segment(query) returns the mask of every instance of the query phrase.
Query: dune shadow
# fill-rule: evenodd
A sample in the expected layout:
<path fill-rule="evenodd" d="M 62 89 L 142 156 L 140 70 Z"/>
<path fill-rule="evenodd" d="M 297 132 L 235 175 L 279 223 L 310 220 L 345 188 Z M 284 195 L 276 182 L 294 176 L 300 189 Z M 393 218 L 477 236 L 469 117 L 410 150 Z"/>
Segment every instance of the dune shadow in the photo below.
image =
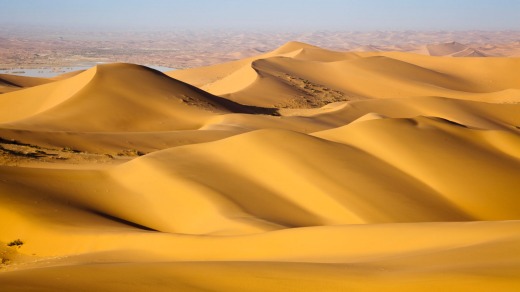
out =
<path fill-rule="evenodd" d="M 275 108 L 257 107 L 259 106 L 244 105 L 219 96 L 213 96 L 213 100 L 217 103 L 234 113 L 238 113 L 258 115 L 263 115 L 280 116 L 279 109 Z"/>
<path fill-rule="evenodd" d="M 149 67 L 141 66 L 151 73 L 161 77 L 171 79 L 184 84 L 190 87 L 194 90 L 200 94 L 205 96 L 212 102 L 234 113 L 250 114 L 257 115 L 263 115 L 280 116 L 278 108 L 270 108 L 247 105 L 244 105 L 222 97 L 214 95 L 201 89 L 197 87 L 177 79 L 171 77 L 158 70 Z"/>
<path fill-rule="evenodd" d="M 441 122 L 449 124 L 455 126 L 465 128 L 469 128 L 468 126 L 451 120 L 441 117 L 432 116 L 431 119 Z"/>
<path fill-rule="evenodd" d="M 148 231 L 152 231 L 157 232 L 158 230 L 149 227 L 130 221 L 112 215 L 98 210 L 90 209 L 85 209 L 88 211 L 93 214 L 97 215 L 109 220 L 116 222 L 135 228 L 142 230 Z"/>

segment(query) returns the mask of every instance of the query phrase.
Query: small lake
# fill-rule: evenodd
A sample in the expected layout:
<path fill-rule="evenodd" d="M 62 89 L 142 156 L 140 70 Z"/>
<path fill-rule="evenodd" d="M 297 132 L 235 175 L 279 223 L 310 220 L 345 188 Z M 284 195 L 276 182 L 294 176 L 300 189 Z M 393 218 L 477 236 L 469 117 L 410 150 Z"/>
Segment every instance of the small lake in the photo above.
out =
<path fill-rule="evenodd" d="M 0 70 L 0 74 L 7 74 L 23 76 L 36 77 L 46 78 L 53 77 L 70 72 L 81 70 L 86 70 L 96 65 L 94 64 L 91 66 L 82 66 L 60 67 L 54 67 L 31 69 L 8 69 Z M 175 70 L 176 69 L 172 68 L 162 66 L 148 65 L 143 65 L 151 68 L 163 72 Z"/>

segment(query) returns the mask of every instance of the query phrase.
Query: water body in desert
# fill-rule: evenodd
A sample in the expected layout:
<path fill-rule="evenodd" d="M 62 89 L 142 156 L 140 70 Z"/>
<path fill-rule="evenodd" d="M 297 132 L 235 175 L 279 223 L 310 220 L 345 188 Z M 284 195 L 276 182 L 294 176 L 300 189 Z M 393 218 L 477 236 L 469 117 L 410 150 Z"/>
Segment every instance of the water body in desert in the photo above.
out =
<path fill-rule="evenodd" d="M 18 68 L 8 69 L 4 69 L 0 70 L 0 74 L 7 74 L 23 76 L 32 77 L 51 78 L 59 75 L 76 71 L 81 71 L 89 69 L 97 64 L 92 64 L 90 65 L 80 66 L 62 67 L 42 68 L 32 69 Z M 175 70 L 172 68 L 162 66 L 148 65 L 144 65 L 147 67 L 163 72 Z"/>

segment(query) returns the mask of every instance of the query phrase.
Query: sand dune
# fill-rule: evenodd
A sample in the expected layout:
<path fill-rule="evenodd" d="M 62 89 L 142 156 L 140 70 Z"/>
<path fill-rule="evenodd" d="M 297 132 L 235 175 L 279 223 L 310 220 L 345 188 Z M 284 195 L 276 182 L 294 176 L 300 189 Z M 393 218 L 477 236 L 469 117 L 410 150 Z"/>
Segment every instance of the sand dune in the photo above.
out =
<path fill-rule="evenodd" d="M 343 53 L 329 51 L 315 47 L 294 42 L 290 42 L 275 51 L 253 58 L 208 67 L 169 72 L 168 75 L 199 87 L 204 90 L 244 104 L 267 107 L 288 108 L 310 108 L 324 105 L 331 102 L 357 100 L 371 98 L 391 98 L 429 96 L 436 96 L 483 101 L 517 101 L 520 97 L 518 90 L 520 82 L 515 72 L 520 69 L 520 61 L 516 58 L 501 58 L 458 59 L 434 58 L 396 52 Z M 502 91 L 513 91 L 506 94 Z M 200 79 L 201 74 L 206 79 Z"/>
<path fill-rule="evenodd" d="M 6 76 L 4 83 L 18 90 L 0 94 L 0 289 L 11 291 L 53 291 L 57 290 L 144 291 L 310 291 L 401 291 L 406 290 L 447 291 L 514 291 L 520 289 L 520 196 L 520 113 L 519 58 L 447 58 L 395 52 L 335 52 L 292 41 L 274 51 L 254 57 L 217 65 L 163 73 L 135 64 L 106 64 L 41 84 L 15 83 L 16 77 Z M 456 44 L 432 48 L 444 56 L 467 51 Z"/>
<path fill-rule="evenodd" d="M 47 83 L 53 80 L 42 78 L 30 77 L 13 75 L 5 74 L 0 74 L 0 93 L 12 92 L 19 89 L 26 88 Z"/>
<path fill-rule="evenodd" d="M 76 76 L 41 87 L 33 88 L 31 92 L 18 92 L 2 95 L 1 103 L 3 111 L 1 121 L 17 128 L 30 128 L 37 124 L 39 128 L 53 130 L 106 131 L 148 131 L 190 129 L 195 129 L 212 113 L 223 113 L 231 110 L 240 111 L 246 108 L 240 105 L 212 95 L 179 81 L 170 78 L 157 71 L 140 66 L 127 64 L 112 64 L 108 65 L 100 65 Z M 14 104 L 19 104 L 21 100 L 30 104 L 13 111 Z M 136 114 L 140 116 L 139 120 L 134 119 Z"/>
<path fill-rule="evenodd" d="M 426 47 L 428 51 L 431 56 L 449 56 L 466 50 L 468 47 L 460 43 L 456 42 L 448 42 L 450 43 L 432 44 L 426 46 Z"/>
<path fill-rule="evenodd" d="M 477 49 L 471 48 L 467 46 L 457 42 L 448 42 L 450 43 L 430 44 L 425 46 L 426 51 L 428 55 L 433 56 L 442 56 L 463 57 L 486 57 L 487 55 Z"/>
<path fill-rule="evenodd" d="M 514 43 L 510 43 L 499 45 L 492 43 L 478 43 L 472 42 L 465 44 L 454 42 L 448 42 L 444 43 L 433 43 L 422 45 L 399 46 L 391 47 L 384 47 L 376 51 L 384 51 L 389 52 L 393 51 L 406 52 L 432 56 L 455 57 L 518 57 L 518 49 Z"/>

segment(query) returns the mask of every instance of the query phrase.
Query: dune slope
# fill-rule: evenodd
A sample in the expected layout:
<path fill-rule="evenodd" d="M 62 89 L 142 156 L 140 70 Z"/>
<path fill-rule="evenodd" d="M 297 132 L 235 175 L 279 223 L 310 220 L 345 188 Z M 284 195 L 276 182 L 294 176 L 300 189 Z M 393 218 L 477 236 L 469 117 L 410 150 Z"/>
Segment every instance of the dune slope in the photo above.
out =
<path fill-rule="evenodd" d="M 100 131 L 147 131 L 189 129 L 195 129 L 208 117 L 215 113 L 246 110 L 243 106 L 212 95 L 177 80 L 170 78 L 159 72 L 145 67 L 128 64 L 101 65 L 67 79 L 24 91 L 1 95 L 0 101 L 3 106 L 2 122 L 7 123 L 6 127 L 29 128 L 35 125 L 49 130 Z M 26 103 L 16 111 L 11 110 L 21 102 Z M 135 119 L 136 114 L 139 118 Z"/>
<path fill-rule="evenodd" d="M 162 73 L 134 64 L 106 64 L 55 81 L 0 94 L 0 291 L 96 290 L 101 291 L 346 291 L 440 291 L 515 291 L 520 289 L 520 179 L 520 79 L 514 74 L 520 67 L 519 58 L 452 58 L 388 52 L 334 52 L 293 41 L 272 52 L 226 64 Z M 454 45 L 430 48 L 443 55 L 466 50 Z"/>
<path fill-rule="evenodd" d="M 17 90 L 24 88 L 26 88 L 44 84 L 47 83 L 52 82 L 52 80 L 44 78 L 29 77 L 12 75 L 6 74 L 0 74 L 0 94 Z"/>
<path fill-rule="evenodd" d="M 323 105 L 330 102 L 356 100 L 370 98 L 396 98 L 426 96 L 435 96 L 480 101 L 518 102 L 520 98 L 520 80 L 516 72 L 520 67 L 520 58 L 443 58 L 395 52 L 335 52 L 295 42 L 290 42 L 275 51 L 251 58 L 229 63 L 200 68 L 169 72 L 168 75 L 199 87 L 212 93 L 246 104 L 261 106 L 268 106 L 296 108 L 310 108 Z M 457 47 L 457 43 L 438 45 L 443 49 Z M 276 95 L 271 94 L 270 87 L 275 91 Z M 206 76 L 202 80 L 199 76 Z"/>

